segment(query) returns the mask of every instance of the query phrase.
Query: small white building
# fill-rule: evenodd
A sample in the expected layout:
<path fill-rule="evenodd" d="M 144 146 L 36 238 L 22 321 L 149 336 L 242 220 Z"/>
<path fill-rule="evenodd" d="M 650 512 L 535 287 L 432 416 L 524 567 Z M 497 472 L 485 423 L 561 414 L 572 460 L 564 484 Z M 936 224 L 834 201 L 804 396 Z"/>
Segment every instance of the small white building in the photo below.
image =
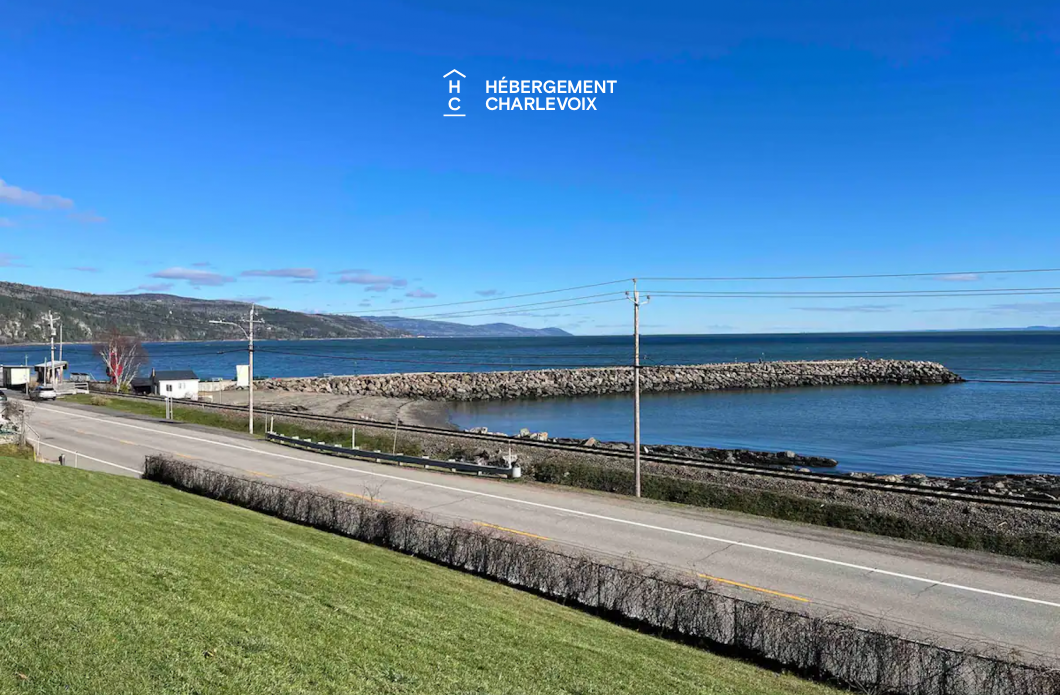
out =
<path fill-rule="evenodd" d="M 151 379 L 153 395 L 171 398 L 194 400 L 199 400 L 199 378 L 192 370 L 166 370 L 164 371 L 152 371 Z"/>
<path fill-rule="evenodd" d="M 3 386 L 7 388 L 14 388 L 25 387 L 30 380 L 32 367 L 21 365 L 6 365 L 2 367 L 2 376 Z"/>

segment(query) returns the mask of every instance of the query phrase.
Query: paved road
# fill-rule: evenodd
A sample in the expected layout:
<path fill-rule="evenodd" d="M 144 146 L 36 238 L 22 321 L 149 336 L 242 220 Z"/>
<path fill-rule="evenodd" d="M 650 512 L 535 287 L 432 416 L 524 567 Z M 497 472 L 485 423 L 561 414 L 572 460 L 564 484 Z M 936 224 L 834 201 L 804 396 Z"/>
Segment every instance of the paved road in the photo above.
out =
<path fill-rule="evenodd" d="M 161 452 L 250 474 L 325 487 L 359 497 L 416 508 L 444 518 L 488 526 L 616 556 L 628 556 L 719 579 L 719 589 L 748 598 L 758 598 L 812 613 L 848 615 L 868 626 L 880 625 L 954 644 L 981 641 L 1060 661 L 1060 568 L 980 554 L 740 515 L 530 484 L 477 478 L 364 462 L 299 451 L 240 435 L 65 404 L 36 404 L 29 420 L 40 437 L 41 456 L 54 460 L 63 452 L 71 465 L 77 451 L 77 466 L 127 475 L 138 475 L 145 455 Z"/>

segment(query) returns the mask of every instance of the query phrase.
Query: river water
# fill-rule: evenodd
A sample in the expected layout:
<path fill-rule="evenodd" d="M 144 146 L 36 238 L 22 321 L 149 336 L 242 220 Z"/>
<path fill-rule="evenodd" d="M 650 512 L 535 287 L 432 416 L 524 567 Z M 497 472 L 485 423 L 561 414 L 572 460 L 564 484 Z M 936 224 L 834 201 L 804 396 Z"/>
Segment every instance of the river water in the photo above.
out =
<path fill-rule="evenodd" d="M 736 361 L 878 357 L 940 361 L 972 382 L 956 385 L 801 388 L 788 390 L 644 395 L 642 407 L 643 442 L 795 451 L 838 459 L 841 469 L 937 475 L 975 475 L 995 473 L 1060 473 L 1060 331 L 995 331 L 868 334 L 649 336 L 641 340 L 644 364 L 687 364 Z M 472 371 L 629 364 L 632 341 L 626 336 L 515 339 L 405 339 L 321 341 L 260 341 L 256 355 L 256 374 L 272 377 L 417 371 Z M 454 403 L 451 420 L 461 427 L 486 426 L 494 431 L 515 432 L 524 427 L 558 436 L 631 440 L 632 415 L 629 395 L 507 402 Z M 246 362 L 245 343 L 147 344 L 154 369 L 191 368 L 203 378 L 233 377 L 235 364 Z M 65 346 L 64 355 L 73 370 L 103 375 L 88 346 Z M 43 362 L 46 347 L 0 347 L 0 363 Z"/>

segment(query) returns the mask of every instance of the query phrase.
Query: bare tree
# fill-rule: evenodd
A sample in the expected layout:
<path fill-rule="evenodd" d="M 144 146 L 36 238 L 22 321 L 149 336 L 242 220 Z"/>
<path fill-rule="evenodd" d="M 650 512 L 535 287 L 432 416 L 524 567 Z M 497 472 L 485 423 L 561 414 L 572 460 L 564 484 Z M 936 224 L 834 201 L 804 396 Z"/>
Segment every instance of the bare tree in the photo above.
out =
<path fill-rule="evenodd" d="M 112 329 L 104 335 L 102 341 L 94 345 L 93 351 L 103 362 L 111 383 L 118 392 L 128 390 L 130 383 L 137 375 L 139 370 L 148 363 L 149 359 L 146 351 L 138 338 L 122 334 L 116 329 Z"/>

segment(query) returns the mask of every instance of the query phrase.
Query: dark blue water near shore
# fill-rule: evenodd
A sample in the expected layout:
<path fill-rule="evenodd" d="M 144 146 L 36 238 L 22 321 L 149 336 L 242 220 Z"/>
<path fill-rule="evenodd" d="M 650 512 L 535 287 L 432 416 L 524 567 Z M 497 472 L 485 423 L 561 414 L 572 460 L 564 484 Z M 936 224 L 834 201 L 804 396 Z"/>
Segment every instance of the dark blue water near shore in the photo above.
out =
<path fill-rule="evenodd" d="M 642 405 L 644 442 L 789 450 L 838 458 L 843 469 L 946 475 L 974 475 L 992 473 L 1060 473 L 1060 331 L 936 333 L 739 336 L 648 336 L 641 342 L 645 364 L 680 364 L 731 361 L 881 357 L 940 361 L 972 382 L 952 386 L 847 387 L 694 394 L 646 394 Z M 425 339 L 288 342 L 262 341 L 256 354 L 256 373 L 273 377 L 411 371 L 468 371 L 629 364 L 631 341 L 627 336 L 517 339 Z M 464 403 L 453 405 L 453 422 L 464 427 L 486 425 L 492 430 L 512 432 L 524 427 L 560 436 L 631 439 L 631 409 L 628 395 L 515 402 Z M 172 343 L 147 345 L 155 369 L 192 368 L 202 377 L 232 377 L 235 364 L 246 362 L 245 343 Z M 46 348 L 0 347 L 0 361 L 7 364 L 40 361 L 46 358 Z M 87 346 L 66 346 L 64 354 L 74 370 L 101 373 Z"/>

